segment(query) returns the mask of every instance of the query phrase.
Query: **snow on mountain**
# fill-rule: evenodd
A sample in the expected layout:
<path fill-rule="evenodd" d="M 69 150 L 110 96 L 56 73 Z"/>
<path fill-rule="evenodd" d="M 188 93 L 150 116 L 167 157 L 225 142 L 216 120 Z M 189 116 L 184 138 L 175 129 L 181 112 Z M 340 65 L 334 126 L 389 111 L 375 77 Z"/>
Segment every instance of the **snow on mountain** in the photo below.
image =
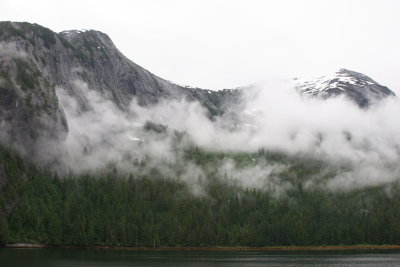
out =
<path fill-rule="evenodd" d="M 296 79 L 296 88 L 302 96 L 311 96 L 326 99 L 339 96 L 340 95 L 344 95 L 349 99 L 355 102 L 360 107 L 365 108 L 387 97 L 396 95 L 391 90 L 386 87 L 381 85 L 367 76 L 363 74 L 345 69 L 340 69 L 340 70 L 331 75 L 319 77 L 314 79 L 308 80 Z"/>

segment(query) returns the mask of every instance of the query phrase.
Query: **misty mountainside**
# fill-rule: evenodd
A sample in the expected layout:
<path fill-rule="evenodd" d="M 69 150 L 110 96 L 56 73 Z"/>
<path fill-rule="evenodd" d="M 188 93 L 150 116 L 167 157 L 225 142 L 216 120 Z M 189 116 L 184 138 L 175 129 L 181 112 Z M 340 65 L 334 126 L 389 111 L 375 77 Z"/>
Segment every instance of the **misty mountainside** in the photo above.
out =
<path fill-rule="evenodd" d="M 64 180 L 56 175 L 37 168 L 0 144 L 0 175 L 8 176 L 7 180 L 0 180 L 0 244 L 26 243 L 77 246 L 96 245 L 142 247 L 157 247 L 174 246 L 178 247 L 243 246 L 259 247 L 264 246 L 284 246 L 378 244 L 398 244 L 400 232 L 399 222 L 400 188 L 399 182 L 353 190 L 326 190 L 316 187 L 308 188 L 304 180 L 320 172 L 321 165 L 287 158 L 283 155 L 258 153 L 258 160 L 267 159 L 276 162 L 292 162 L 293 166 L 269 185 L 277 187 L 281 183 L 295 182 L 279 195 L 261 187 L 247 188 L 229 178 L 218 179 L 211 167 L 225 156 L 207 153 L 198 149 L 187 154 L 187 162 L 196 163 L 208 172 L 208 176 L 195 183 L 193 178 L 198 174 L 193 168 L 191 180 L 168 179 L 164 174 L 155 168 L 146 175 L 124 174 L 112 167 L 95 174 L 68 175 Z M 245 166 L 254 164 L 246 153 L 233 157 L 237 163 Z"/>
<path fill-rule="evenodd" d="M 9 22 L 0 22 L 0 68 L 1 82 L 0 117 L 4 136 L 8 136 L 12 142 L 29 147 L 38 139 L 64 140 L 68 132 L 68 123 L 56 93 L 56 88 L 60 87 L 76 100 L 81 111 L 90 109 L 89 101 L 82 91 L 82 87 L 98 92 L 104 97 L 111 100 L 122 110 L 126 110 L 134 99 L 141 106 L 152 105 L 166 99 L 197 101 L 208 110 L 210 116 L 221 115 L 226 107 L 238 102 L 244 89 L 215 91 L 179 86 L 156 76 L 126 58 L 114 45 L 110 38 L 102 32 L 91 30 L 84 31 L 74 30 L 55 33 L 48 29 L 36 24 Z M 326 99 L 343 94 L 361 107 L 366 107 L 388 96 L 394 96 L 393 92 L 364 75 L 356 72 L 342 69 L 332 77 L 323 77 L 308 81 L 298 81 L 297 88 L 302 95 L 311 95 Z"/>
<path fill-rule="evenodd" d="M 114 45 L 106 34 L 92 30 L 55 33 L 37 24 L 0 22 L 0 244 L 21 242 L 60 245 L 183 246 L 257 246 L 282 245 L 373 244 L 399 244 L 400 144 L 399 99 L 388 89 L 362 74 L 342 69 L 332 76 L 307 81 L 273 82 L 231 90 L 214 91 L 179 86 L 156 76 L 127 59 Z"/>
<path fill-rule="evenodd" d="M 105 34 L 94 30 L 84 31 L 67 31 L 59 33 L 55 33 L 48 29 L 36 24 L 9 22 L 0 22 L 0 117 L 3 138 L 5 135 L 9 141 L 33 150 L 34 140 L 41 139 L 64 140 L 68 132 L 68 123 L 56 93 L 56 88 L 61 87 L 72 97 L 77 101 L 79 110 L 84 111 L 90 109 L 90 104 L 82 91 L 82 87 L 98 92 L 114 103 L 122 110 L 126 110 L 133 99 L 141 106 L 151 105 L 166 99 L 184 99 L 188 101 L 198 101 L 208 110 L 211 116 L 222 113 L 225 102 L 232 101 L 238 97 L 237 92 L 230 90 L 214 91 L 183 87 L 172 83 L 158 77 L 127 59 L 114 45 L 109 37 Z"/>
<path fill-rule="evenodd" d="M 65 140 L 69 131 L 68 120 L 60 103 L 60 96 L 72 97 L 76 103 L 77 112 L 83 112 L 93 109 L 87 95 L 87 91 L 94 91 L 113 103 L 123 111 L 127 111 L 133 100 L 140 106 L 151 106 L 163 101 L 180 100 L 199 103 L 207 110 L 209 118 L 222 115 L 231 107 L 231 113 L 244 112 L 237 103 L 243 100 L 243 92 L 251 89 L 247 88 L 215 91 L 180 86 L 158 77 L 129 60 L 116 48 L 110 38 L 102 32 L 91 30 L 74 30 L 55 33 L 48 29 L 36 24 L 9 22 L 0 22 L 0 88 L 1 92 L 0 105 L 0 117 L 2 128 L 2 138 L 30 152 L 38 150 L 37 145 L 42 140 L 52 140 L 56 142 Z M 344 95 L 361 107 L 366 107 L 394 94 L 392 91 L 360 73 L 342 69 L 332 77 L 322 77 L 316 80 L 297 82 L 297 89 L 301 95 L 310 95 L 325 99 L 340 95 Z M 59 87 L 63 92 L 57 95 Z M 233 121 L 231 125 L 240 123 Z"/>
<path fill-rule="evenodd" d="M 341 69 L 330 76 L 324 76 L 314 79 L 304 81 L 296 79 L 297 83 L 297 89 L 301 95 L 307 96 L 311 96 L 319 98 L 326 99 L 338 96 L 344 96 L 356 103 L 360 108 L 366 108 L 373 104 L 377 103 L 381 100 L 391 96 L 395 96 L 395 94 L 388 88 L 379 84 L 367 76 L 363 74 L 345 69 Z"/>
<path fill-rule="evenodd" d="M 37 24 L 8 22 L 0 22 L 0 118 L 2 142 L 12 146 L 29 155 L 34 161 L 52 164 L 77 171 L 96 170 L 110 164 L 136 171 L 136 165 L 145 162 L 164 167 L 167 174 L 175 164 L 185 166 L 179 175 L 193 171 L 186 168 L 183 154 L 194 147 L 214 153 L 224 153 L 229 158 L 238 153 L 254 154 L 260 150 L 321 159 L 334 164 L 337 169 L 348 170 L 334 176 L 348 183 L 368 170 L 368 177 L 379 172 L 386 182 L 397 178 L 397 161 L 398 151 L 397 128 L 386 130 L 394 124 L 386 109 L 397 109 L 393 92 L 364 75 L 356 72 L 342 69 L 332 76 L 308 81 L 296 80 L 294 85 L 281 84 L 259 85 L 237 89 L 214 91 L 179 86 L 156 76 L 126 58 L 115 46 L 106 34 L 92 30 L 73 30 L 56 33 Z M 249 171 L 253 177 L 270 176 L 271 166 L 263 161 L 263 165 Z M 219 171 L 226 168 L 233 174 L 237 166 L 228 160 L 220 162 Z M 309 95 L 325 101 L 309 102 L 302 99 Z M 372 111 L 367 108 L 379 102 L 385 106 Z M 377 132 L 382 133 L 380 138 L 375 138 Z M 371 178 L 368 183 L 376 182 Z"/>

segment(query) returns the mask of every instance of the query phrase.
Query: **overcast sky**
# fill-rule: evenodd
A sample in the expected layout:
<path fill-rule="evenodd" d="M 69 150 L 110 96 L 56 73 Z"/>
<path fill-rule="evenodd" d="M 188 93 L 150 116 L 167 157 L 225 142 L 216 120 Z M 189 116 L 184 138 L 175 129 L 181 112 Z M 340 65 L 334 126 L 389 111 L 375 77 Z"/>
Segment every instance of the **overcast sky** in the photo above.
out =
<path fill-rule="evenodd" d="M 248 0 L 242 1 L 224 0 L 133 0 L 129 1 L 77 0 L 60 1 L 48 0 L 0 0 L 0 20 L 23 21 L 40 24 L 57 32 L 72 29 L 95 29 L 107 33 L 122 52 L 133 61 L 165 79 L 181 84 L 213 89 L 233 88 L 267 79 L 280 77 L 317 76 L 343 67 L 364 73 L 384 85 L 400 93 L 400 0 L 286 0 L 264 1 Z"/>

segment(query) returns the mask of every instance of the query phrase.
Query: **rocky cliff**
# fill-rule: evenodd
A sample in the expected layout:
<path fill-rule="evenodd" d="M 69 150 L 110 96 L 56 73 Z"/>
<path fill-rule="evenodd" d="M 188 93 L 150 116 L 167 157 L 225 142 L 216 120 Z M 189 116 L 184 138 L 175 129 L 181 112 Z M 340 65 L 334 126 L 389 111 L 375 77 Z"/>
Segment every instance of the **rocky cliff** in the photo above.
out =
<path fill-rule="evenodd" d="M 126 58 L 116 47 L 106 34 L 95 30 L 81 31 L 75 30 L 56 33 L 37 24 L 9 22 L 0 22 L 0 123 L 1 129 L 0 136 L 3 141 L 22 148 L 30 153 L 41 150 L 52 141 L 57 142 L 64 140 L 68 134 L 68 123 L 56 93 L 58 87 L 78 102 L 78 111 L 83 112 L 90 109 L 90 104 L 82 88 L 96 91 L 103 97 L 110 100 L 123 111 L 128 109 L 134 99 L 140 106 L 150 106 L 166 99 L 197 101 L 208 111 L 210 118 L 224 113 L 225 107 L 238 102 L 244 90 L 251 90 L 251 86 L 243 89 L 214 91 L 180 86 L 158 77 Z M 394 96 L 393 92 L 363 74 L 342 69 L 330 77 L 326 76 L 306 81 L 297 80 L 297 89 L 300 94 L 325 99 L 343 95 L 364 109 L 389 96 Z"/>
<path fill-rule="evenodd" d="M 130 102 L 135 98 L 138 104 L 144 106 L 155 104 L 163 99 L 185 99 L 189 101 L 198 101 L 208 110 L 211 117 L 222 113 L 224 105 L 233 101 L 238 98 L 239 92 L 234 90 L 227 90 L 215 91 L 183 87 L 160 78 L 132 62 L 121 53 L 106 34 L 94 30 L 84 31 L 65 31 L 57 34 L 48 29 L 36 24 L 8 22 L 0 22 L 0 123 L 2 127 L 1 136 L 8 142 L 25 147 L 29 147 L 29 151 L 39 149 L 35 145 L 39 139 L 54 140 L 63 140 L 68 132 L 68 123 L 64 115 L 56 94 L 56 88 L 61 87 L 71 96 L 77 100 L 82 111 L 88 108 L 88 102 L 81 90 L 82 84 L 90 90 L 95 90 L 114 102 L 122 110 L 127 109 Z"/>

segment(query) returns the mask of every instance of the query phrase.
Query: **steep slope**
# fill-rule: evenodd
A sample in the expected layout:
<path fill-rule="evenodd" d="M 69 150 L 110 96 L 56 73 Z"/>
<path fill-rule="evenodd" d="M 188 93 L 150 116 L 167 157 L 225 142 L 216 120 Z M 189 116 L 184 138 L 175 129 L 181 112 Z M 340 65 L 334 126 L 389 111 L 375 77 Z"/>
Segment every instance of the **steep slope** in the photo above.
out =
<path fill-rule="evenodd" d="M 333 76 L 323 76 L 315 79 L 304 81 L 298 80 L 297 87 L 298 90 L 301 95 L 318 97 L 319 98 L 326 99 L 343 95 L 354 102 L 360 107 L 365 108 L 387 97 L 396 95 L 391 90 L 386 87 L 381 85 L 367 76 L 363 74 L 345 69 L 340 69 L 339 71 L 335 72 Z"/>
<path fill-rule="evenodd" d="M 67 123 L 62 110 L 59 105 L 55 90 L 55 84 L 50 73 L 56 65 L 58 47 L 63 45 L 53 32 L 37 25 L 6 23 L 0 23 L 0 30 L 0 120 L 2 141 L 6 142 L 23 149 L 30 154 L 34 151 L 40 150 L 40 141 L 61 140 L 65 138 L 68 131 Z"/>
<path fill-rule="evenodd" d="M 190 101 L 198 100 L 203 105 L 212 113 L 218 114 L 222 110 L 222 105 L 225 100 L 230 94 L 235 94 L 230 90 L 225 90 L 217 92 L 209 90 L 204 90 L 196 88 L 187 88 L 172 83 L 158 77 L 134 63 L 124 56 L 114 45 L 109 37 L 105 34 L 98 31 L 91 30 L 87 31 L 76 31 L 61 31 L 60 36 L 68 41 L 76 50 L 76 56 L 82 68 L 76 72 L 82 79 L 88 83 L 90 87 L 99 90 L 105 94 L 109 94 L 120 107 L 123 108 L 129 105 L 133 98 L 137 99 L 139 105 L 150 105 L 158 102 L 162 99 L 180 99 L 183 97 Z"/>
<path fill-rule="evenodd" d="M 0 22 L 0 110 L 1 140 L 25 148 L 28 152 L 44 150 L 41 140 L 58 142 L 65 139 L 68 134 L 68 122 L 65 116 L 55 90 L 60 88 L 76 101 L 78 113 L 92 109 L 84 91 L 92 90 L 100 93 L 102 97 L 109 99 L 123 111 L 127 110 L 133 99 L 141 106 L 150 106 L 167 99 L 197 101 L 208 110 L 210 118 L 225 113 L 226 107 L 238 103 L 244 91 L 253 90 L 249 87 L 236 90 L 228 90 L 214 91 L 180 86 L 158 77 L 129 60 L 117 48 L 106 34 L 94 30 L 82 31 L 65 31 L 58 34 L 37 24 L 8 22 Z M 301 95 L 313 96 L 323 99 L 344 95 L 355 102 L 359 106 L 364 108 L 394 94 L 387 88 L 382 86 L 363 74 L 343 69 L 331 77 L 323 77 L 309 81 L 298 81 L 297 89 Z M 240 105 L 232 109 L 237 113 L 242 113 Z"/>
<path fill-rule="evenodd" d="M 214 91 L 195 88 L 186 88 L 172 83 L 158 77 L 127 59 L 114 45 L 111 40 L 106 34 L 96 31 L 68 31 L 57 34 L 48 29 L 36 24 L 8 22 L 0 22 L 0 68 L 1 80 L 0 119 L 3 130 L 2 134 L 6 140 L 16 144 L 23 142 L 22 146 L 35 150 L 34 145 L 40 136 L 46 139 L 62 140 L 68 132 L 68 125 L 62 110 L 59 104 L 55 89 L 60 86 L 71 96 L 77 100 L 82 111 L 88 109 L 88 101 L 82 92 L 82 87 L 98 91 L 105 97 L 111 100 L 123 110 L 127 108 L 130 102 L 135 98 L 138 104 L 143 106 L 155 104 L 163 99 L 185 99 L 189 101 L 199 101 L 209 112 L 211 116 L 222 113 L 225 104 L 233 101 L 238 98 L 238 92 L 232 90 Z"/>

